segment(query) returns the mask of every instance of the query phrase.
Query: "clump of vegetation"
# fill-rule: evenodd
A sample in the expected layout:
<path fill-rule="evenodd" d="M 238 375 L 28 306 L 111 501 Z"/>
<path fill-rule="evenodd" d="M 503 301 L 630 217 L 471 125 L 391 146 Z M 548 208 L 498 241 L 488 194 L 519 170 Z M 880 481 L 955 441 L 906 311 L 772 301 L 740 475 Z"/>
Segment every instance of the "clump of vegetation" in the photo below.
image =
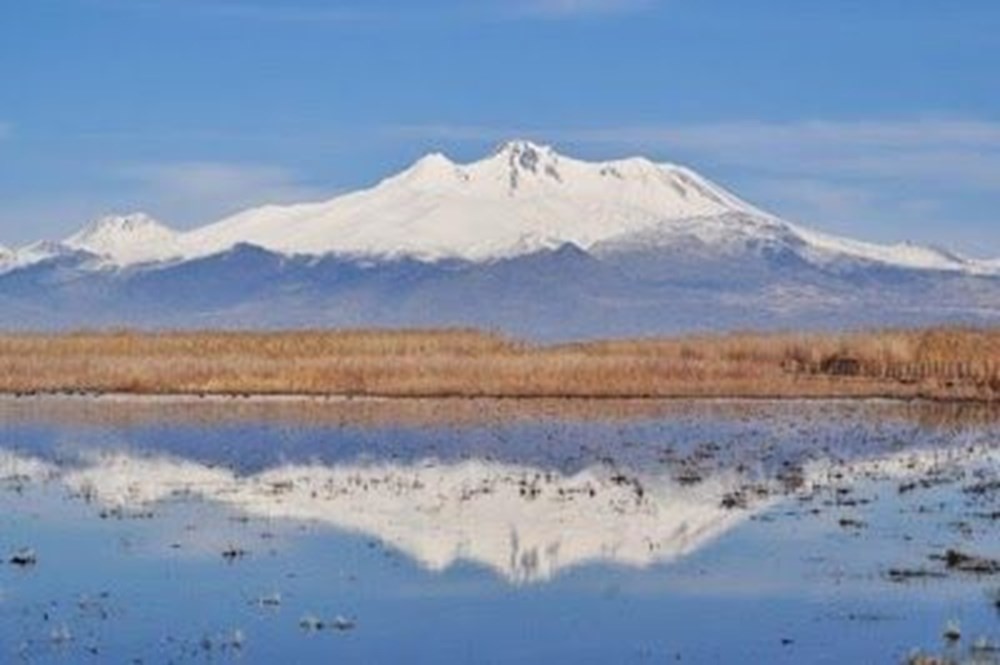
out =
<path fill-rule="evenodd" d="M 257 332 L 82 332 L 56 335 L 24 334 L 0 336 L 0 393 L 109 392 L 148 394 L 328 394 L 406 397 L 874 397 L 916 397 L 992 401 L 1000 398 L 1000 329 L 944 328 L 829 334 L 729 334 L 536 345 L 473 330 L 376 330 Z"/>

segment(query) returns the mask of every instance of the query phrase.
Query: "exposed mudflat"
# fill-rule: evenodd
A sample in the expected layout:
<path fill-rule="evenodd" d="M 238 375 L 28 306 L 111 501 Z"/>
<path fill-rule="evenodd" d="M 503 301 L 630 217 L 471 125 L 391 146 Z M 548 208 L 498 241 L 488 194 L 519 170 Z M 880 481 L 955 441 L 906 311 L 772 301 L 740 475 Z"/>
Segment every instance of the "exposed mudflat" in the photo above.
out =
<path fill-rule="evenodd" d="M 321 400 L 75 399 L 40 398 L 0 399 L 0 659 L 4 662 L 507 662 L 585 663 L 644 662 L 1000 662 L 1000 411 L 984 406 L 878 401 L 693 401 Z"/>

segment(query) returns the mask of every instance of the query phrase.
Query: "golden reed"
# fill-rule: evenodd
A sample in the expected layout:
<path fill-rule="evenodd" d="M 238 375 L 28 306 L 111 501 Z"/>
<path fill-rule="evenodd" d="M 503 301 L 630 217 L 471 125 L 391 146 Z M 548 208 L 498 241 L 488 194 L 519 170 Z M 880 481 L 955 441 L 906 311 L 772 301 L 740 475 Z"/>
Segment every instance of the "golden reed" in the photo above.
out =
<path fill-rule="evenodd" d="M 914 397 L 992 401 L 1000 398 L 1000 328 L 939 328 L 830 334 L 726 334 L 535 345 L 493 334 L 461 329 L 252 332 L 82 332 L 63 334 L 12 334 L 0 336 L 0 393 L 77 392 L 156 394 L 297 394 L 405 397 L 483 396 L 506 397 Z"/>

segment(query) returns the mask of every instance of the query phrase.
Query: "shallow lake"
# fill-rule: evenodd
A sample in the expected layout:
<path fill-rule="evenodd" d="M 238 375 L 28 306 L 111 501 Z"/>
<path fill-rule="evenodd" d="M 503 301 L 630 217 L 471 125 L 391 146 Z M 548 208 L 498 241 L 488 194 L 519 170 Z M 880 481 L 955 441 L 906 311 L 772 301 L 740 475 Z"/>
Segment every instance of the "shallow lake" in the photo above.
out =
<path fill-rule="evenodd" d="M 80 397 L 0 399 L 0 662 L 714 663 L 719 662 L 902 663 L 921 653 L 986 664 L 1000 662 L 1000 415 L 989 407 L 911 403 L 830 401 L 564 402 L 550 401 L 138 400 Z"/>

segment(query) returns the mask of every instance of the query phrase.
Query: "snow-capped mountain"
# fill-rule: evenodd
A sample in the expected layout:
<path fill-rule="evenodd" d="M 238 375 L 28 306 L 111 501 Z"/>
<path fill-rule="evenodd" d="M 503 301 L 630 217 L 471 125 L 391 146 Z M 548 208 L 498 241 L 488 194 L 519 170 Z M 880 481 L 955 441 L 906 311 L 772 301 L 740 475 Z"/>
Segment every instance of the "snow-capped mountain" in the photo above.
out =
<path fill-rule="evenodd" d="M 722 327 L 782 327 L 1000 321 L 1000 261 L 972 260 L 944 250 L 903 243 L 889 247 L 828 235 L 769 215 L 685 167 L 637 158 L 591 163 L 560 155 L 550 147 L 515 140 L 484 159 L 461 165 L 435 153 L 368 189 L 316 203 L 256 208 L 190 231 L 177 232 L 142 214 L 102 218 L 61 242 L 40 242 L 0 257 L 0 326 L 152 325 L 251 326 L 330 325 L 482 325 L 537 336 L 646 333 Z"/>
<path fill-rule="evenodd" d="M 0 246 L 0 273 L 33 266 L 48 262 L 74 259 L 91 269 L 119 268 L 153 262 L 157 262 L 180 257 L 180 250 L 177 244 L 178 233 L 141 212 L 122 216 L 108 216 L 90 222 L 79 231 L 61 241 L 43 240 L 12 250 Z"/>
<path fill-rule="evenodd" d="M 423 260 L 456 259 L 482 261 L 527 254 L 569 243 L 585 249 L 613 237 L 649 228 L 666 220 L 713 216 L 735 211 L 757 214 L 753 208 L 681 166 L 659 165 L 640 158 L 594 164 L 563 157 L 550 148 L 524 142 L 511 142 L 483 161 L 460 166 L 439 153 L 426 156 L 408 169 L 370 189 L 320 203 L 279 207 L 272 206 L 251 210 L 187 234 L 182 241 L 188 256 L 216 253 L 243 241 L 285 254 L 337 254 L 380 258 L 406 256 Z"/>
<path fill-rule="evenodd" d="M 178 233 L 149 216 L 142 213 L 134 213 L 122 216 L 107 216 L 94 221 L 62 242 L 65 247 L 93 254 L 115 265 L 123 266 L 179 257 L 181 253 L 178 241 Z"/>
<path fill-rule="evenodd" d="M 286 255 L 335 255 L 350 258 L 489 261 L 526 255 L 571 244 L 588 252 L 617 247 L 661 247 L 694 241 L 726 253 L 751 245 L 786 248 L 815 264 L 855 260 L 900 267 L 999 274 L 998 262 L 971 260 L 945 251 L 906 243 L 884 246 L 836 237 L 792 224 L 762 211 L 683 166 L 653 162 L 640 157 L 591 163 L 560 155 L 550 147 L 514 140 L 481 161 L 458 165 L 439 153 L 428 155 L 409 168 L 365 190 L 314 203 L 256 208 L 181 234 L 141 213 L 101 218 L 58 244 L 93 254 L 116 266 L 210 256 L 246 243 Z M 21 264 L 59 253 L 52 244 L 19 252 Z"/>
<path fill-rule="evenodd" d="M 438 153 L 428 155 L 406 170 L 366 190 L 319 203 L 255 208 L 183 235 L 177 242 L 185 258 L 210 255 L 247 242 L 279 253 L 313 255 L 334 254 L 377 259 L 407 257 L 428 261 L 447 259 L 486 261 L 519 256 L 572 243 L 588 252 L 600 244 L 629 242 L 640 237 L 659 245 L 691 239 L 723 248 L 761 242 L 790 246 L 810 260 L 822 263 L 847 258 L 907 267 L 992 273 L 996 267 L 936 250 L 907 244 L 883 246 L 844 239 L 804 229 L 765 213 L 685 167 L 637 158 L 591 163 L 560 155 L 550 147 L 517 140 L 500 147 L 491 157 L 469 164 L 457 164 Z"/>

